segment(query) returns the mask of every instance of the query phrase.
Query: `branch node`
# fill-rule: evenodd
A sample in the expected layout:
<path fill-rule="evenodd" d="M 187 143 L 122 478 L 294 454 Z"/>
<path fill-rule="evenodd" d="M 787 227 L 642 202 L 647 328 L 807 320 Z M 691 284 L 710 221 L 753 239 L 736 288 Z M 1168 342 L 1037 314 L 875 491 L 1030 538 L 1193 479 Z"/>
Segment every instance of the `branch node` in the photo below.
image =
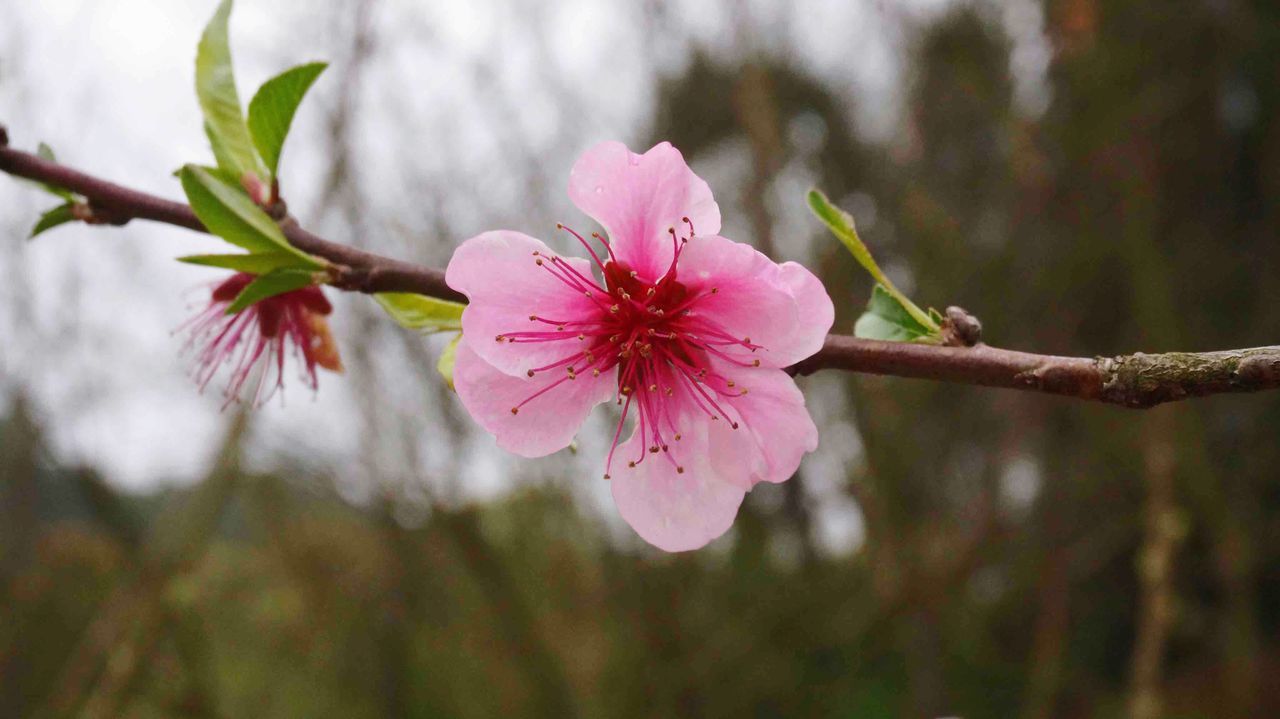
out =
<path fill-rule="evenodd" d="M 942 324 L 943 345 L 957 347 L 973 347 L 981 341 L 982 327 L 980 320 L 962 308 L 955 306 L 948 306 L 945 311 L 945 318 Z"/>

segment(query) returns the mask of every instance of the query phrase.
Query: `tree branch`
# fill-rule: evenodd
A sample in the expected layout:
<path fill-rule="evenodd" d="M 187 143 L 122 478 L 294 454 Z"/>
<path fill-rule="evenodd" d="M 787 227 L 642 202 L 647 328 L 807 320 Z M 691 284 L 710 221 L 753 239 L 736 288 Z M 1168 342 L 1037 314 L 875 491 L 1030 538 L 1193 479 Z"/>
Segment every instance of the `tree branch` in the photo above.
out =
<path fill-rule="evenodd" d="M 1190 397 L 1280 389 L 1280 346 L 1198 353 L 1133 354 L 1114 357 L 1085 358 L 1044 355 L 1001 349 L 981 344 L 971 347 L 953 347 L 859 339 L 843 335 L 829 335 L 821 351 L 787 370 L 805 376 L 823 368 L 1042 392 L 1134 408 L 1145 408 Z M 120 224 L 133 219 L 145 219 L 207 232 L 188 205 L 127 188 L 0 143 L 0 172 L 68 189 L 86 198 L 90 209 Z M 396 260 L 325 240 L 289 220 L 281 224 L 286 238 L 299 249 L 337 264 L 332 285 L 343 290 L 361 292 L 410 292 L 451 300 L 466 299 L 445 284 L 443 270 Z"/>

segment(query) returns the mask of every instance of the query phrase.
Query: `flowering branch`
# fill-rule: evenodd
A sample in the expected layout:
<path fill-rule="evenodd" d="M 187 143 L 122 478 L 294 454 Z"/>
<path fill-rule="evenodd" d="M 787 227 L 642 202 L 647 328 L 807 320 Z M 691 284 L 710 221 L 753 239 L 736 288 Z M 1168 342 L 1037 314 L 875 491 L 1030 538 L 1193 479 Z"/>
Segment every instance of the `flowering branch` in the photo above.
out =
<path fill-rule="evenodd" d="M 1142 354 L 1090 358 L 1043 355 L 1002 349 L 982 344 L 966 347 L 862 339 L 844 335 L 829 335 L 821 351 L 789 368 L 792 374 L 809 375 L 823 368 L 1033 391 L 1142 409 L 1190 397 L 1280 389 L 1280 346 L 1198 353 Z M 0 172 L 66 189 L 84 198 L 74 217 L 92 224 L 123 224 L 133 219 L 149 220 L 207 232 L 190 206 L 122 186 L 32 154 L 8 147 L 4 128 L 0 126 Z M 456 301 L 465 298 L 446 284 L 443 270 L 381 256 L 324 239 L 302 228 L 290 217 L 280 223 L 285 236 L 294 247 L 329 261 L 328 283 L 335 288 L 364 293 L 407 292 Z"/>

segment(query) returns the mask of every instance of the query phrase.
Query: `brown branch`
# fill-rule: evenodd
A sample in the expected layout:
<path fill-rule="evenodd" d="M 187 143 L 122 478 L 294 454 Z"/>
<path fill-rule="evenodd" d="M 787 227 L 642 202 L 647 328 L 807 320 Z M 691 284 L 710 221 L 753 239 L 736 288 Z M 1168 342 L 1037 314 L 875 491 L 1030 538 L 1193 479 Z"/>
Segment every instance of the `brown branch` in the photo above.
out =
<path fill-rule="evenodd" d="M 1042 392 L 1134 408 L 1145 408 L 1190 397 L 1280 389 L 1280 346 L 1198 353 L 1133 354 L 1114 357 L 1084 358 L 1033 354 L 988 346 L 954 347 L 869 340 L 842 335 L 829 335 L 821 351 L 788 369 L 794 374 L 807 375 L 823 368 Z M 90 208 L 120 222 L 145 219 L 207 232 L 188 205 L 130 189 L 0 144 L 0 171 L 67 189 L 86 198 Z M 287 220 L 281 225 L 288 240 L 298 248 L 338 265 L 332 284 L 339 289 L 361 292 L 410 292 L 452 300 L 465 299 L 444 282 L 444 271 L 381 256 L 326 240 Z"/>

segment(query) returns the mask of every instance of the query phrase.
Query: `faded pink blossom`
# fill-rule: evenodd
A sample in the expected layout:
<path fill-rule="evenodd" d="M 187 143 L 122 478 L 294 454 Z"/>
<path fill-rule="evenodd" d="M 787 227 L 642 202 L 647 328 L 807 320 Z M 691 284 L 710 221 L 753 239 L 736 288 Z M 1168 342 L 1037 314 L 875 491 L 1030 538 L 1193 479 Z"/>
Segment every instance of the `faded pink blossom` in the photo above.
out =
<path fill-rule="evenodd" d="M 568 191 L 575 205 L 606 228 L 606 236 L 593 234 L 600 251 L 578 233 L 562 227 L 584 245 L 591 259 L 560 256 L 539 240 L 514 231 L 491 231 L 469 239 L 457 249 L 447 269 L 446 282 L 471 300 L 462 317 L 464 337 L 456 353 L 455 388 L 466 410 L 508 450 L 526 457 L 543 456 L 567 446 L 593 406 L 612 399 L 622 413 L 604 469 L 621 516 L 647 541 L 670 552 L 698 548 L 727 531 L 746 492 L 759 481 L 783 482 L 795 472 L 803 455 L 817 447 L 818 436 L 799 389 L 783 369 L 818 351 L 833 322 L 833 305 L 816 276 L 796 263 L 776 264 L 750 246 L 719 237 L 720 213 L 707 184 L 692 172 L 676 149 L 665 142 L 639 156 L 618 142 L 606 142 L 589 149 L 572 169 Z M 625 421 L 632 413 L 637 418 L 630 438 L 620 443 Z"/>
<path fill-rule="evenodd" d="M 227 314 L 228 306 L 256 276 L 246 273 L 237 273 L 213 287 L 208 307 L 178 329 L 189 332 L 184 351 L 195 350 L 195 378 L 202 392 L 223 365 L 231 366 L 230 377 L 224 392 L 225 406 L 242 399 L 245 389 L 252 387 L 248 398 L 253 405 L 259 405 L 283 386 L 286 355 L 293 353 L 302 361 L 301 381 L 313 391 L 318 387 L 317 366 L 341 373 L 342 363 L 325 318 L 333 309 L 319 287 L 311 286 L 269 297 L 235 314 Z"/>

